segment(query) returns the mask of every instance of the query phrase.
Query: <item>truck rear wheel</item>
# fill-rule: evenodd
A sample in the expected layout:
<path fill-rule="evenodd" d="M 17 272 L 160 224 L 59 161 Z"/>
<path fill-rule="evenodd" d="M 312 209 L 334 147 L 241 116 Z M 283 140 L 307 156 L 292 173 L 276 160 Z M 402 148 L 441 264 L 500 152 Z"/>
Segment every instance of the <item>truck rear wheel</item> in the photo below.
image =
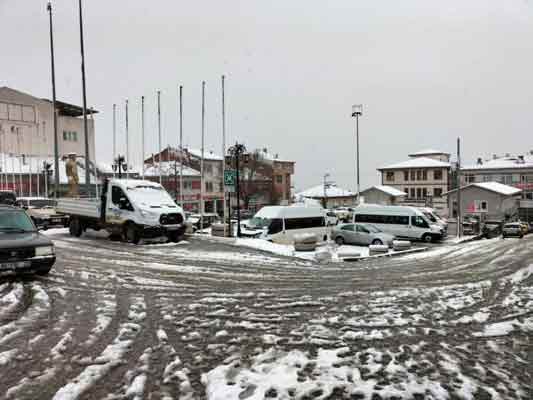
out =
<path fill-rule="evenodd" d="M 69 228 L 69 232 L 71 236 L 79 237 L 81 236 L 83 232 L 83 228 L 79 219 L 77 218 L 72 218 L 70 219 Z"/>
<path fill-rule="evenodd" d="M 127 223 L 124 229 L 124 236 L 126 241 L 134 244 L 138 244 L 140 241 L 140 233 L 138 228 L 135 223 L 131 222 Z"/>

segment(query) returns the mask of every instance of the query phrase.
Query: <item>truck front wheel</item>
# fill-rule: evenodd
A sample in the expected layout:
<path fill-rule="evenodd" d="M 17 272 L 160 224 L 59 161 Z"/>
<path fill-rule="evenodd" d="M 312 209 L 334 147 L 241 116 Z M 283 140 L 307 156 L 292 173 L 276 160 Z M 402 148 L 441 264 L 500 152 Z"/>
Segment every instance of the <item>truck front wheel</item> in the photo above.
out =
<path fill-rule="evenodd" d="M 69 232 L 71 236 L 79 237 L 81 236 L 83 232 L 83 228 L 79 219 L 77 218 L 71 218 L 69 224 Z"/>
<path fill-rule="evenodd" d="M 127 223 L 124 229 L 124 236 L 127 242 L 129 242 L 134 244 L 138 244 L 140 241 L 140 233 L 138 228 L 135 223 L 131 222 Z"/>

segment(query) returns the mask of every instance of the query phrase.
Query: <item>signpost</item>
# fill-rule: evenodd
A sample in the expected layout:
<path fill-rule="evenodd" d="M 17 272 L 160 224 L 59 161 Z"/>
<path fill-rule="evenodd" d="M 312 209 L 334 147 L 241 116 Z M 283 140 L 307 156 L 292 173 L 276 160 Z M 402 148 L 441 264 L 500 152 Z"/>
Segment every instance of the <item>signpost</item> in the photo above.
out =
<path fill-rule="evenodd" d="M 226 187 L 226 191 L 231 193 L 235 193 L 236 179 L 236 170 L 230 170 L 226 169 L 224 172 L 224 186 Z"/>

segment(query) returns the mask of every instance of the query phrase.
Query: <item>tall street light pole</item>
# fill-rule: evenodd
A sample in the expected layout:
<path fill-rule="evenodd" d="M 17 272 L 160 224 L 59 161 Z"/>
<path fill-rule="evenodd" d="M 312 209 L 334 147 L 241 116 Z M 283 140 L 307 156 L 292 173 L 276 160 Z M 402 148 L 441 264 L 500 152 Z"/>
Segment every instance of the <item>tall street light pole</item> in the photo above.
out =
<path fill-rule="evenodd" d="M 246 148 L 244 144 L 239 144 L 237 141 L 236 144 L 228 149 L 229 154 L 234 157 L 235 161 L 236 175 L 236 184 L 237 206 L 237 237 L 241 237 L 240 214 L 240 185 L 239 158 L 246 152 Z"/>
<path fill-rule="evenodd" d="M 161 122 L 161 118 L 160 97 L 160 92 L 158 89 L 157 94 L 157 103 L 158 125 L 158 149 L 159 153 L 158 157 L 159 167 L 159 183 L 162 184 L 162 158 L 161 160 L 162 154 L 162 147 Z"/>
<path fill-rule="evenodd" d="M 352 105 L 352 117 L 354 117 L 356 122 L 355 131 L 356 129 L 356 157 L 357 179 L 357 204 L 361 203 L 360 202 L 360 160 L 359 153 L 360 155 L 359 146 L 359 116 L 361 116 L 363 107 L 362 104 Z"/>
<path fill-rule="evenodd" d="M 228 235 L 227 234 L 226 229 L 226 222 L 229 217 L 226 213 L 227 212 L 226 207 L 226 188 L 224 183 L 225 167 L 226 142 L 225 104 L 225 77 L 223 74 L 221 78 L 222 88 L 222 155 L 223 159 L 222 164 L 222 183 L 223 205 L 223 216 L 224 236 Z"/>
<path fill-rule="evenodd" d="M 180 178 L 180 183 L 179 181 L 180 189 L 180 205 L 183 209 L 184 205 L 183 184 L 183 95 L 182 97 L 183 91 L 183 86 L 180 85 L 179 88 L 179 144 Z"/>
<path fill-rule="evenodd" d="M 52 6 L 50 2 L 48 2 L 47 7 L 49 14 L 50 38 L 51 63 L 52 87 L 53 122 L 54 136 L 54 169 L 55 173 L 54 182 L 54 197 L 57 198 L 59 190 L 59 159 L 58 136 L 57 121 L 56 98 L 55 73 L 54 43 L 53 40 L 53 29 Z"/>
<path fill-rule="evenodd" d="M 201 119 L 201 159 L 200 170 L 201 176 L 200 205 L 200 229 L 203 230 L 203 224 L 204 208 L 205 204 L 204 202 L 205 188 L 204 165 L 204 158 L 205 124 L 205 81 L 202 81 L 202 96 Z"/>
<path fill-rule="evenodd" d="M 144 160 L 145 152 L 145 107 L 144 96 L 142 96 L 141 99 L 141 137 L 142 135 L 141 142 L 141 158 L 142 167 L 141 165 L 142 179 L 146 178 L 145 177 L 145 158 Z"/>
<path fill-rule="evenodd" d="M 113 163 L 116 158 L 116 104 L 113 104 L 113 147 L 112 152 L 113 150 L 113 156 L 113 158 L 112 156 Z M 113 172 L 113 177 L 115 177 L 115 172 Z"/>
<path fill-rule="evenodd" d="M 85 67 L 84 44 L 83 25 L 82 4 L 82 0 L 79 0 L 79 12 L 80 34 L 81 60 L 82 83 L 83 101 L 83 114 L 84 128 L 85 150 L 85 182 L 88 188 L 90 184 L 90 168 L 89 161 L 90 157 L 89 148 L 88 127 L 87 114 L 86 88 Z"/>

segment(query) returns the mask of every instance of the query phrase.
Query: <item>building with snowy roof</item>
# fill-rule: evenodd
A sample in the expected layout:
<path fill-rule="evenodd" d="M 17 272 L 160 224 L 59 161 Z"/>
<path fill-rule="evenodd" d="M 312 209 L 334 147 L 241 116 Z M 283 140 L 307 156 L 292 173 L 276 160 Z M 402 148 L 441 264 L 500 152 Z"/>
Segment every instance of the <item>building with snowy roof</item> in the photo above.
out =
<path fill-rule="evenodd" d="M 439 150 L 428 149 L 409 154 L 409 159 L 404 161 L 386 165 L 377 169 L 381 172 L 381 185 L 393 188 L 407 195 L 397 198 L 399 204 L 417 206 L 427 206 L 435 208 L 441 215 L 448 215 L 447 201 L 442 195 L 449 190 L 451 186 L 451 171 L 450 154 Z"/>
<path fill-rule="evenodd" d="M 339 187 L 334 184 L 321 184 L 300 192 L 295 195 L 295 201 L 302 202 L 306 199 L 313 199 L 318 201 L 327 208 L 333 208 L 341 206 L 346 206 L 355 205 L 357 200 L 357 195 L 352 191 Z"/>
<path fill-rule="evenodd" d="M 533 221 L 533 150 L 526 154 L 521 154 L 514 156 L 507 154 L 503 156 L 494 155 L 489 159 L 478 158 L 475 164 L 461 166 L 461 184 L 466 185 L 474 183 L 496 182 L 514 187 L 521 190 L 521 200 L 519 204 L 519 212 L 520 218 L 524 220 Z"/>
<path fill-rule="evenodd" d="M 362 191 L 361 192 L 362 201 L 365 203 L 385 205 L 396 205 L 400 204 L 407 195 L 406 193 L 394 187 L 385 185 L 376 185 Z"/>
<path fill-rule="evenodd" d="M 461 207 L 463 215 L 474 215 L 479 216 L 482 220 L 487 219 L 494 219 L 503 220 L 518 215 L 522 189 L 492 181 L 488 182 L 474 183 L 461 187 Z M 458 211 L 458 198 L 457 189 L 453 189 L 445 194 L 452 217 L 457 217 Z"/>

